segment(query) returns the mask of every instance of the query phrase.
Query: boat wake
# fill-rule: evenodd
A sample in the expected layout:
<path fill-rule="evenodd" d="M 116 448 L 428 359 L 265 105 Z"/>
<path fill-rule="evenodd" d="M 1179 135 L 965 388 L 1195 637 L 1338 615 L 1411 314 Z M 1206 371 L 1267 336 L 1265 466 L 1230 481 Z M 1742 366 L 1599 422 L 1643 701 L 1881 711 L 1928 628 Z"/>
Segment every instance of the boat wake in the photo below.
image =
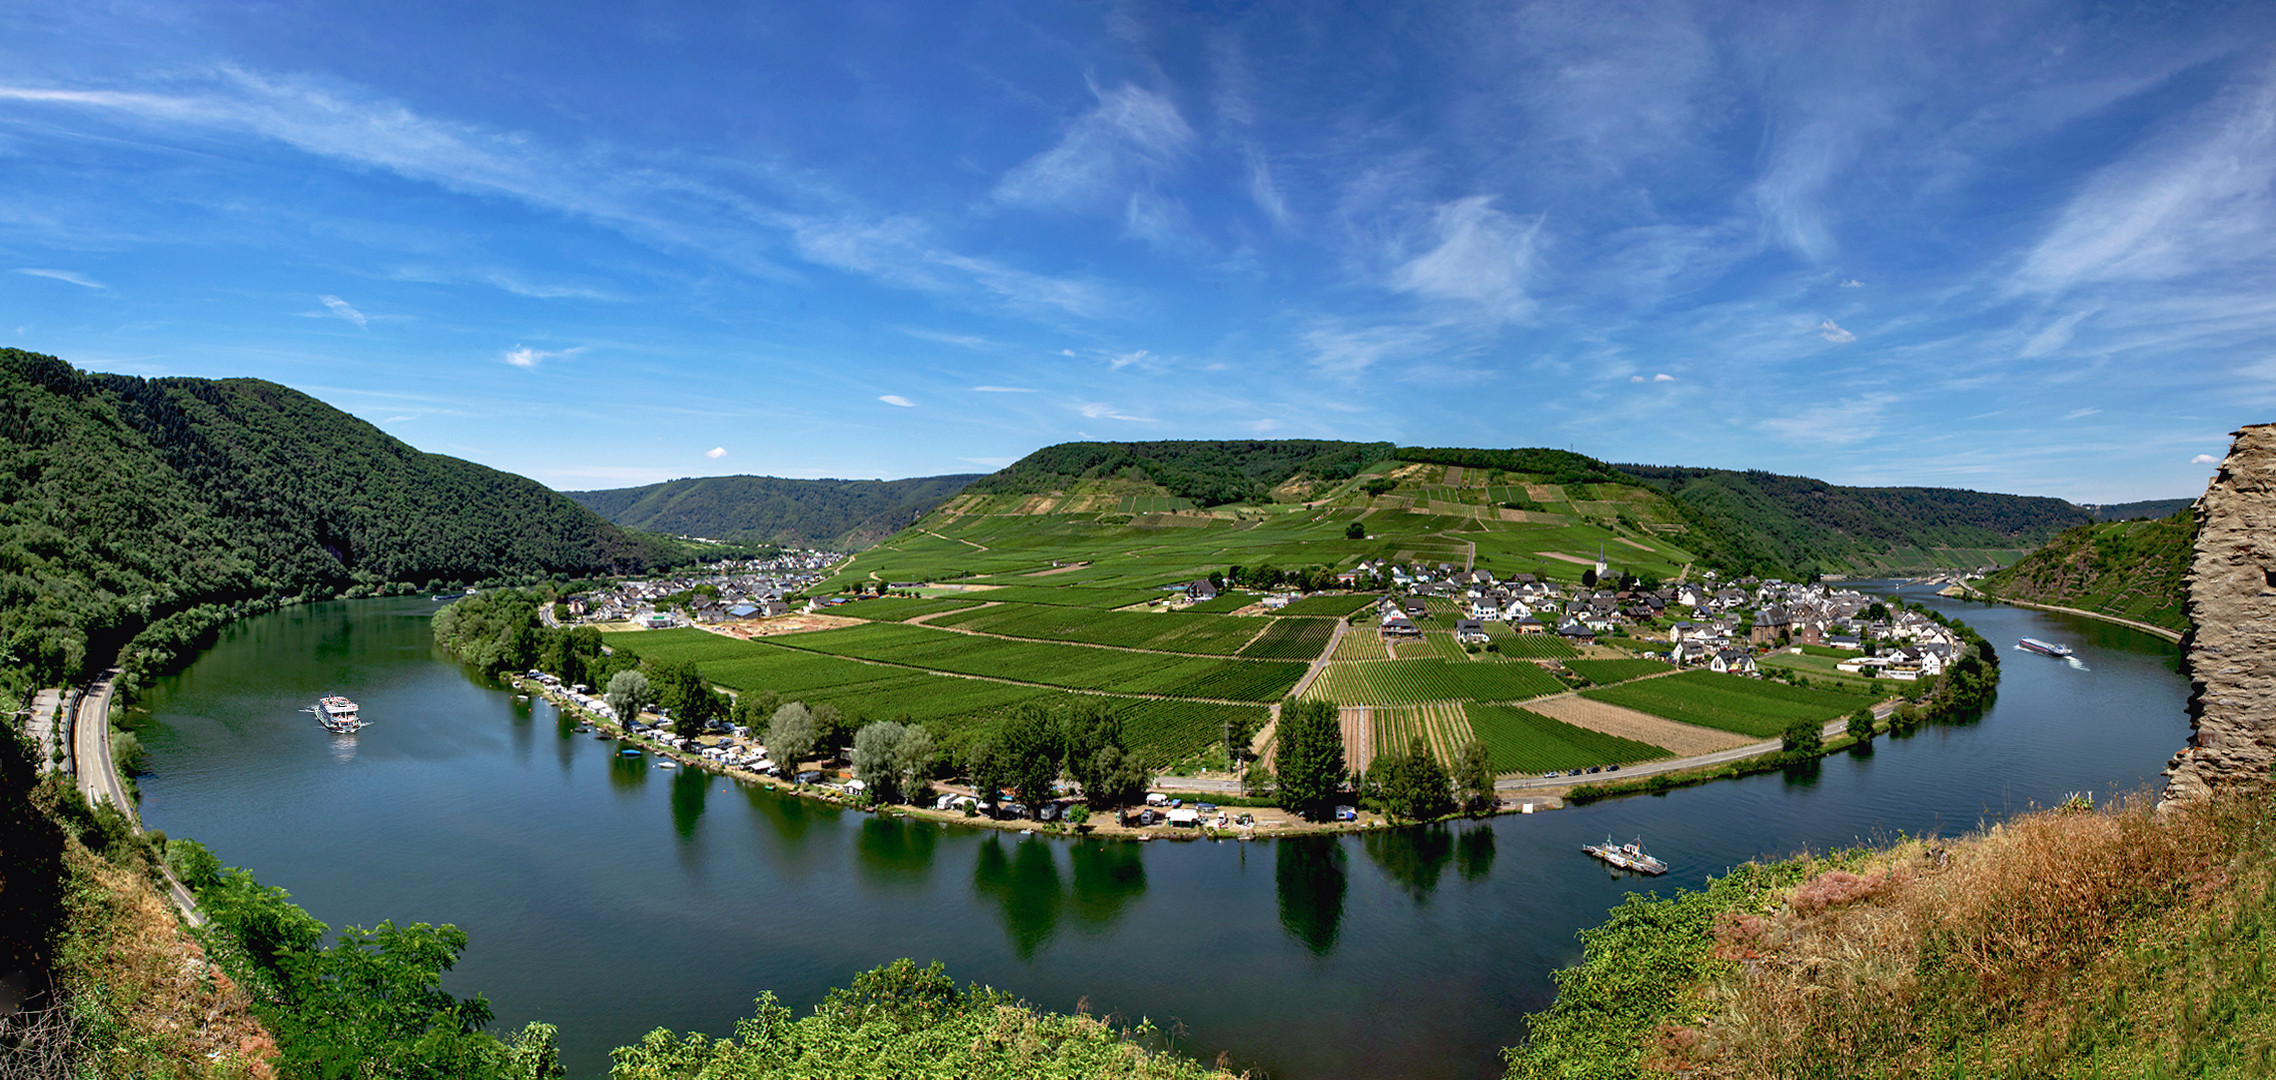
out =
<path fill-rule="evenodd" d="M 2080 660 L 2074 656 L 2066 658 L 2067 666 L 2075 670 L 2082 671 L 2092 671 L 2089 667 Z"/>

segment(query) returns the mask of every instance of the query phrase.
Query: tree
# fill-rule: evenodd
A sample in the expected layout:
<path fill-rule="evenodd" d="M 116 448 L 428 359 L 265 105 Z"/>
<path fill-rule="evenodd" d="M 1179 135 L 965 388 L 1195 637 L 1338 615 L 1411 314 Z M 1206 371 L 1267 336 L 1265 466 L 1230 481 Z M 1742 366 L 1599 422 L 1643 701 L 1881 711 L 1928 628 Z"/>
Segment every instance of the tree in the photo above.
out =
<path fill-rule="evenodd" d="M 779 694 L 773 691 L 758 691 L 741 693 L 736 699 L 732 713 L 732 722 L 749 730 L 763 739 L 769 722 L 775 712 L 782 704 Z"/>
<path fill-rule="evenodd" d="M 1052 782 L 1058 777 L 1060 766 L 1060 741 L 1053 715 L 1042 706 L 1030 703 L 1021 706 L 999 725 L 993 741 L 997 767 L 1004 783 L 1014 789 L 1031 817 L 1039 814 L 1042 803 L 1052 797 Z"/>
<path fill-rule="evenodd" d="M 1868 743 L 1875 735 L 1875 721 L 1872 709 L 1868 707 L 1861 707 L 1848 717 L 1847 732 L 1852 738 Z"/>
<path fill-rule="evenodd" d="M 1150 773 L 1131 756 L 1123 740 L 1121 718 L 1106 703 L 1094 699 L 1077 702 L 1060 719 L 1060 734 L 1065 773 L 1080 786 L 1091 805 L 1102 809 L 1137 802 L 1142 796 Z"/>
<path fill-rule="evenodd" d="M 1344 748 L 1340 730 L 1339 709 L 1333 702 L 1311 699 L 1284 701 L 1277 734 L 1276 765 L 1279 804 L 1313 821 L 1326 816 L 1345 777 Z"/>
<path fill-rule="evenodd" d="M 1490 807 L 1495 800 L 1494 777 L 1488 752 L 1480 741 L 1472 739 L 1457 749 L 1451 775 L 1461 807 L 1468 812 L 1479 812 Z"/>
<path fill-rule="evenodd" d="M 814 749 L 817 731 L 813 714 L 803 703 L 794 701 L 780 706 L 770 719 L 766 729 L 765 742 L 766 749 L 775 760 L 792 769 L 811 755 Z"/>
<path fill-rule="evenodd" d="M 1598 582 L 1598 577 L 1595 568 L 1591 566 L 1583 570 L 1581 577 L 1581 584 L 1587 588 L 1594 588 Z"/>
<path fill-rule="evenodd" d="M 820 704 L 810 707 L 814 725 L 814 739 L 812 746 L 819 750 L 833 753 L 849 744 L 859 726 L 858 719 L 845 717 L 834 705 Z"/>
<path fill-rule="evenodd" d="M 1368 773 L 1378 782 L 1385 813 L 1395 820 L 1407 822 L 1425 821 L 1444 816 L 1453 806 L 1446 772 L 1429 749 L 1427 741 L 1419 738 L 1411 740 L 1405 753 L 1379 757 Z"/>
<path fill-rule="evenodd" d="M 1822 723 L 1809 718 L 1795 721 L 1784 730 L 1782 740 L 1783 749 L 1790 752 L 1817 753 L 1822 747 Z"/>
<path fill-rule="evenodd" d="M 1348 524 L 1345 530 L 1346 538 L 1352 540 L 1364 540 L 1367 535 L 1366 527 L 1362 522 L 1355 520 Z"/>
<path fill-rule="evenodd" d="M 723 696 L 713 689 L 692 660 L 658 663 L 651 681 L 657 703 L 672 714 L 674 733 L 684 738 L 692 738 L 701 734 L 708 722 L 724 714 L 726 702 Z"/>
<path fill-rule="evenodd" d="M 647 677 L 637 670 L 622 670 L 611 676 L 604 695 L 604 701 L 624 724 L 635 722 L 639 713 L 653 701 L 653 692 Z"/>
<path fill-rule="evenodd" d="M 930 734 L 923 727 L 894 721 L 880 721 L 863 726 L 854 737 L 852 763 L 856 776 L 882 801 L 899 801 L 913 787 L 914 779 L 932 764 L 933 746 Z"/>

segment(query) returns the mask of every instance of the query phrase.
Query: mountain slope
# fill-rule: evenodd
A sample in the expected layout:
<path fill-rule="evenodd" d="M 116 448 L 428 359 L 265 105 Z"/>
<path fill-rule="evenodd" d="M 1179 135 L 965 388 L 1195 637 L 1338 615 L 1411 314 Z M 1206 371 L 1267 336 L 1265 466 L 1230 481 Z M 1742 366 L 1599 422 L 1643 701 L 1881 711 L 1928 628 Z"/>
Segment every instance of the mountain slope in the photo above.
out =
<path fill-rule="evenodd" d="M 1984 493 L 1960 489 L 1905 487 L 1879 488 L 1843 487 L 1808 478 L 1768 473 L 1626 465 L 1618 467 L 1670 496 L 1696 531 L 1694 547 L 1731 569 L 1772 570 L 1874 571 L 1989 561 L 2001 553 L 2033 548 L 2063 530 L 2093 521 L 2090 511 L 2057 498 Z"/>
<path fill-rule="evenodd" d="M 195 609 L 409 583 L 640 569 L 668 560 L 671 550 L 655 539 L 633 536 L 529 479 L 414 449 L 355 418 L 288 388 L 255 380 L 143 379 L 81 372 L 53 357 L 5 348 L 0 351 L 0 633 L 12 665 L 42 680 L 75 674 L 141 633 L 158 654 L 220 620 L 190 616 Z"/>
<path fill-rule="evenodd" d="M 868 547 L 919 517 L 979 478 L 977 473 L 893 480 L 801 480 L 747 475 L 680 479 L 641 487 L 564 493 L 569 497 L 621 526 L 727 541 L 836 549 Z"/>
<path fill-rule="evenodd" d="M 2196 534 L 2195 510 L 2187 507 L 2167 518 L 2090 524 L 2066 531 L 2024 559 L 1984 579 L 1978 586 L 1992 596 L 2094 611 L 2187 632 L 2186 578 Z"/>

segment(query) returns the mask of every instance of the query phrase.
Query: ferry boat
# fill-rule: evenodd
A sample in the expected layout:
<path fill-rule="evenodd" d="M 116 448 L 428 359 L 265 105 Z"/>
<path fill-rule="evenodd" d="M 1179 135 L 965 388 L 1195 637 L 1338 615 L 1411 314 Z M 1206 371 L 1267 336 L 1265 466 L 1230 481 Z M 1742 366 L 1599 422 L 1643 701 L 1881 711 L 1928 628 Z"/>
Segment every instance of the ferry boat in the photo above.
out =
<path fill-rule="evenodd" d="M 2023 649 L 2044 655 L 2061 658 L 2072 656 L 2072 649 L 2066 645 L 2045 642 L 2034 638 L 2021 638 L 2018 644 Z"/>
<path fill-rule="evenodd" d="M 1665 874 L 1669 869 L 1666 863 L 1646 853 L 1640 844 L 1640 840 L 1620 845 L 1614 845 L 1609 837 L 1602 845 L 1586 845 L 1581 848 L 1584 852 L 1617 868 L 1654 876 Z"/>
<path fill-rule="evenodd" d="M 326 729 L 335 733 L 351 734 L 369 725 L 360 719 L 358 704 L 344 697 L 335 695 L 321 698 L 316 707 L 310 710 Z"/>

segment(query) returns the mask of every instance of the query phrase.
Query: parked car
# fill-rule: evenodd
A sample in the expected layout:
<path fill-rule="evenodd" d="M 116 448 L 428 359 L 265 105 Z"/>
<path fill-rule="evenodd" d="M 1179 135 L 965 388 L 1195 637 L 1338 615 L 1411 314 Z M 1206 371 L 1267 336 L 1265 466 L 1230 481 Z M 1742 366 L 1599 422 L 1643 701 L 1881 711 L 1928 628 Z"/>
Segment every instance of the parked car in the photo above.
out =
<path fill-rule="evenodd" d="M 1153 826 L 1156 822 L 1156 816 L 1155 811 L 1151 808 L 1145 808 L 1140 811 L 1138 819 L 1139 826 Z"/>
<path fill-rule="evenodd" d="M 1198 802 L 1194 805 L 1198 811 L 1205 813 L 1216 812 L 1219 808 L 1217 805 L 1206 802 Z"/>
<path fill-rule="evenodd" d="M 1357 815 L 1356 808 L 1349 806 L 1337 806 L 1335 810 L 1335 820 L 1340 822 L 1351 821 L 1356 821 Z"/>

